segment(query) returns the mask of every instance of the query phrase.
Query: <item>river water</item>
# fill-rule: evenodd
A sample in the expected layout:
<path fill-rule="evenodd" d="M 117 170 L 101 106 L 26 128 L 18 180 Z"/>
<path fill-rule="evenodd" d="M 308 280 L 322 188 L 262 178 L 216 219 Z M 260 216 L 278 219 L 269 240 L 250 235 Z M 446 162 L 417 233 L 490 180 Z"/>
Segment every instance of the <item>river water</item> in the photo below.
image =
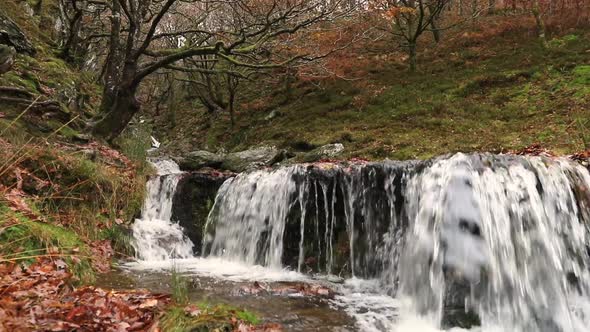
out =
<path fill-rule="evenodd" d="M 142 216 L 133 227 L 139 260 L 124 265 L 118 276 L 102 282 L 114 284 L 124 276 L 135 286 L 167 291 L 167 271 L 173 268 L 191 278 L 191 298 L 231 303 L 259 313 L 265 319 L 282 323 L 287 330 L 296 331 L 587 331 L 590 321 L 588 254 L 590 213 L 590 176 L 587 169 L 564 158 L 524 157 L 483 154 L 457 154 L 422 162 L 392 162 L 339 165 L 299 165 L 241 174 L 226 181 L 220 189 L 201 239 L 188 239 L 179 225 L 170 219 L 170 207 L 178 177 L 183 174 L 167 161 L 155 162 L 159 174 L 147 183 L 148 193 Z M 239 289 L 251 287 L 254 281 L 270 288 L 301 283 L 326 286 L 334 292 L 333 296 L 245 294 Z M 192 257 L 192 241 L 203 241 L 204 257 Z"/>

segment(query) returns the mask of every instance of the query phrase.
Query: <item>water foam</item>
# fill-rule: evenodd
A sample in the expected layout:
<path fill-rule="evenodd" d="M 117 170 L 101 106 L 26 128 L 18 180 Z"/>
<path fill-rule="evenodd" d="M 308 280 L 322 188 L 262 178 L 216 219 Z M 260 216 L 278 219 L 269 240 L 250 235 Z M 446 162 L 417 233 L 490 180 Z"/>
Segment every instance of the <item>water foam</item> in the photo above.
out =
<path fill-rule="evenodd" d="M 151 163 L 157 171 L 157 175 L 149 179 L 146 186 L 146 198 L 142 210 L 141 218 L 136 220 L 132 227 L 134 240 L 133 244 L 137 255 L 141 260 L 156 261 L 164 261 L 171 258 L 185 258 L 192 257 L 192 251 L 193 243 L 184 235 L 182 227 L 171 221 L 173 197 L 182 172 L 174 162 L 169 160 L 156 160 Z"/>

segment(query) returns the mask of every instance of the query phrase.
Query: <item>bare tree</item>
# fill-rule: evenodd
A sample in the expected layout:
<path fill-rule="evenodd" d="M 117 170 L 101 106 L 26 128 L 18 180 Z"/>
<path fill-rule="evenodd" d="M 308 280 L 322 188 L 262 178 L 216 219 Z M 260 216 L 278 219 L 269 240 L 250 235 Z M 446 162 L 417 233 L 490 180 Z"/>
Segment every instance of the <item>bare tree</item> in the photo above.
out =
<path fill-rule="evenodd" d="M 387 0 L 382 2 L 381 6 L 390 20 L 391 27 L 390 32 L 404 41 L 403 47 L 406 49 L 408 55 L 410 71 L 415 71 L 417 67 L 417 49 L 418 41 L 425 31 L 432 31 L 437 42 L 440 38 L 440 31 L 443 29 L 437 24 L 445 8 L 452 0 Z"/>
<path fill-rule="evenodd" d="M 542 16 L 540 2 L 539 4 L 539 0 L 532 0 L 531 7 L 531 11 L 535 19 L 538 32 L 539 39 L 541 44 L 543 48 L 547 48 L 548 46 L 546 35 L 546 30 L 544 21 Z"/>
<path fill-rule="evenodd" d="M 104 89 L 99 115 L 92 124 L 92 130 L 95 135 L 110 141 L 116 138 L 140 109 L 136 94 L 141 83 L 145 78 L 160 70 L 185 70 L 204 73 L 224 73 L 232 79 L 228 86 L 236 86 L 234 70 L 229 76 L 228 66 L 258 70 L 273 68 L 312 57 L 313 55 L 296 52 L 285 58 L 284 53 L 272 51 L 284 40 L 284 36 L 297 34 L 301 30 L 320 23 L 329 21 L 348 10 L 348 5 L 336 0 L 329 4 L 320 0 L 246 0 L 224 1 L 200 0 L 115 0 L 101 5 L 109 12 L 110 29 L 106 35 L 108 48 L 104 70 Z M 188 68 L 182 65 L 183 61 L 190 59 L 195 64 L 222 61 L 228 65 L 203 70 L 199 64 Z M 232 99 L 226 107 L 234 108 Z"/>

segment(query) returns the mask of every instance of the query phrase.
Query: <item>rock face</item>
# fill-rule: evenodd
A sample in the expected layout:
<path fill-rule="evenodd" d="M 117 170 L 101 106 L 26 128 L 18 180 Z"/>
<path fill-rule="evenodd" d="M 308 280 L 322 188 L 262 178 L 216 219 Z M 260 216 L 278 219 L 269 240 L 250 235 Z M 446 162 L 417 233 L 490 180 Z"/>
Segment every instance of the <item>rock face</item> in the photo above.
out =
<path fill-rule="evenodd" d="M 0 13 L 0 44 L 14 47 L 18 53 L 21 53 L 33 56 L 36 54 L 36 50 L 17 24 L 10 19 L 4 15 Z"/>
<path fill-rule="evenodd" d="M 178 221 L 180 225 L 185 229 L 184 233 L 194 242 L 193 252 L 198 255 L 202 252 L 202 246 L 203 230 L 206 223 L 209 212 L 214 204 L 218 189 L 228 177 L 224 175 L 216 176 L 204 173 L 191 173 L 179 180 L 173 200 L 172 216 L 172 220 Z"/>

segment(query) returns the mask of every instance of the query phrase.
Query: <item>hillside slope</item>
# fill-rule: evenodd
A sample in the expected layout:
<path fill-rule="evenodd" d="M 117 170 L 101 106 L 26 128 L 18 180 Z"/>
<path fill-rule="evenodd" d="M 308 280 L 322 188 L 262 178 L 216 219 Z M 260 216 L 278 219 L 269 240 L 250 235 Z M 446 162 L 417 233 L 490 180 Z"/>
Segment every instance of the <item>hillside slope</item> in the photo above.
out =
<path fill-rule="evenodd" d="M 446 41 L 421 53 L 419 72 L 409 73 L 397 53 L 386 54 L 383 49 L 354 55 L 345 62 L 356 64 L 356 73 L 364 73 L 348 80 L 336 79 L 317 82 L 296 82 L 289 93 L 276 86 L 260 88 L 258 81 L 243 94 L 235 128 L 231 128 L 226 115 L 211 119 L 201 108 L 197 101 L 184 102 L 169 114 L 161 116 L 158 135 L 163 136 L 170 150 L 241 150 L 256 145 L 274 145 L 295 149 L 307 148 L 333 142 L 344 143 L 346 150 L 345 157 L 408 159 L 421 158 L 457 151 L 500 151 L 519 148 L 536 143 L 562 154 L 583 150 L 590 128 L 590 32 L 586 30 L 568 30 L 554 35 L 547 50 L 543 49 L 534 37 L 534 29 L 528 21 L 514 28 L 516 17 L 507 21 L 494 18 L 471 28 L 469 33 L 450 34 Z"/>

